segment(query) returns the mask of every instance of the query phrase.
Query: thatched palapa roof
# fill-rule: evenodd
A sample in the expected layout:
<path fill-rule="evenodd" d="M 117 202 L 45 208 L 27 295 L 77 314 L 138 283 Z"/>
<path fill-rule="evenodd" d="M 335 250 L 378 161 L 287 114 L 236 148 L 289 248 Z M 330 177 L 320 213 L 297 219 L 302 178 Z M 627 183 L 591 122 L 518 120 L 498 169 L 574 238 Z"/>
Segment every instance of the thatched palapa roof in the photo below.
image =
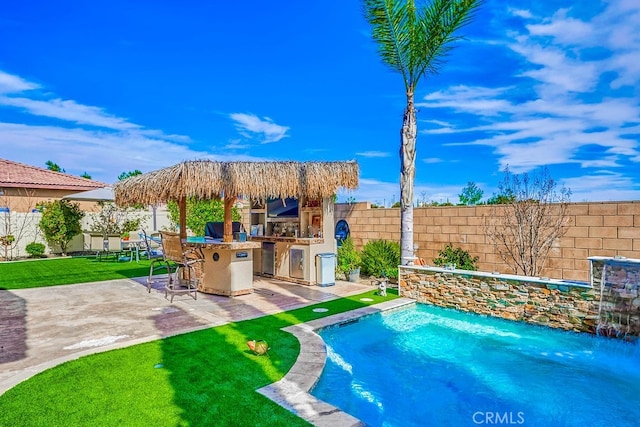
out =
<path fill-rule="evenodd" d="M 336 193 L 339 188 L 354 189 L 358 186 L 359 167 L 355 161 L 345 162 L 223 162 L 204 160 L 183 162 L 163 169 L 131 177 L 114 185 L 115 200 L 118 205 L 147 204 L 156 204 L 192 196 L 205 200 L 227 196 L 244 196 L 255 199 L 298 197 L 327 197 Z"/>

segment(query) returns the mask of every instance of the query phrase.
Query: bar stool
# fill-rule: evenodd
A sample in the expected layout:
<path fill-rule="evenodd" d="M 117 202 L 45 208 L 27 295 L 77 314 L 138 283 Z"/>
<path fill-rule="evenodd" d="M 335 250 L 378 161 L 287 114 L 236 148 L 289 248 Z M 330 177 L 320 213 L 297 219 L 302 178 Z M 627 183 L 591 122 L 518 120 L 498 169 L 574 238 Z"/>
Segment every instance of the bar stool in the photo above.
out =
<path fill-rule="evenodd" d="M 165 286 L 165 299 L 170 293 L 172 302 L 175 295 L 187 294 L 197 300 L 197 295 L 198 276 L 195 267 L 197 263 L 204 262 L 204 256 L 199 248 L 193 248 L 185 247 L 182 242 L 178 233 L 163 232 L 161 234 L 164 255 L 164 259 L 167 265 L 168 276 Z M 176 271 L 172 272 L 169 262 L 176 264 Z"/>

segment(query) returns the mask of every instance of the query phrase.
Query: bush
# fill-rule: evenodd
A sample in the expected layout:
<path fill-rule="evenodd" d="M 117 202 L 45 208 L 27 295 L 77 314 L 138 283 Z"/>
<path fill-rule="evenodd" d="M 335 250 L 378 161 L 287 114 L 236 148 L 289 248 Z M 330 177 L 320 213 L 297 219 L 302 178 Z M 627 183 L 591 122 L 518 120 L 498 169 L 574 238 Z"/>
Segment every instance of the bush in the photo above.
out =
<path fill-rule="evenodd" d="M 45 238 L 49 244 L 58 244 L 63 255 L 67 255 L 67 246 L 74 236 L 82 233 L 80 221 L 85 214 L 80 208 L 78 203 L 73 203 L 67 200 L 53 200 L 55 201 L 41 202 L 40 207 L 42 214 L 39 225 L 40 228 L 43 232 Z"/>
<path fill-rule="evenodd" d="M 400 246 L 398 242 L 379 240 L 373 240 L 366 243 L 363 248 L 362 255 L 362 274 L 368 276 L 377 276 L 385 275 L 386 277 L 396 279 L 398 276 L 398 266 L 400 263 Z"/>
<path fill-rule="evenodd" d="M 44 244 L 35 242 L 32 242 L 27 245 L 25 249 L 28 254 L 30 258 L 39 258 L 44 256 L 44 253 L 46 248 Z"/>
<path fill-rule="evenodd" d="M 447 244 L 443 250 L 439 251 L 439 256 L 432 261 L 437 266 L 443 267 L 449 264 L 455 264 L 456 269 L 469 270 L 477 270 L 477 265 L 478 257 L 472 257 L 469 252 L 460 248 L 454 248 L 451 244 Z"/>
<path fill-rule="evenodd" d="M 224 203 L 221 199 L 203 200 L 199 200 L 193 197 L 188 197 L 186 205 L 186 225 L 195 235 L 199 236 L 204 235 L 205 229 L 207 222 L 222 222 L 224 219 Z M 176 201 L 168 201 L 167 206 L 170 220 L 177 226 L 179 223 L 179 207 Z M 233 205 L 232 212 L 232 221 L 241 221 L 241 214 L 237 207 Z"/>
<path fill-rule="evenodd" d="M 346 275 L 350 272 L 359 268 L 361 263 L 361 255 L 356 249 L 351 237 L 347 236 L 342 242 L 341 246 L 337 249 L 337 264 L 336 269 L 338 273 L 342 273 Z"/>

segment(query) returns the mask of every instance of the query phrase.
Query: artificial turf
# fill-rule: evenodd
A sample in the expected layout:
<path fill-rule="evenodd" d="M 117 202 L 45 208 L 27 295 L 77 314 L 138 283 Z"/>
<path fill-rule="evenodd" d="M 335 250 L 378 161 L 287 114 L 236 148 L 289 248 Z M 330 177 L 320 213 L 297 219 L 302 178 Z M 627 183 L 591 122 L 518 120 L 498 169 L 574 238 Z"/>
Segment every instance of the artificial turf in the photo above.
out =
<path fill-rule="evenodd" d="M 9 290 L 72 284 L 127 278 L 141 277 L 149 274 L 150 260 L 141 257 L 140 262 L 117 261 L 112 259 L 99 261 L 94 255 L 86 257 L 78 257 L 8 262 L 0 263 L 0 289 Z"/>
<path fill-rule="evenodd" d="M 284 327 L 373 304 L 397 297 L 392 291 L 387 297 L 380 297 L 375 290 L 365 293 L 256 319 L 238 322 L 81 358 L 43 372 L 9 390 L 0 397 L 0 426 L 110 426 L 114 425 L 143 426 L 300 426 L 309 424 L 254 390 L 281 379 L 294 363 L 299 352 L 299 342 L 293 335 L 279 330 Z M 250 352 L 245 342 L 252 339 L 264 339 L 270 344 L 269 356 L 257 356 Z M 315 307 L 326 307 L 328 312 L 316 313 L 311 310 Z M 372 302 L 362 301 L 363 297 L 371 298 Z"/>

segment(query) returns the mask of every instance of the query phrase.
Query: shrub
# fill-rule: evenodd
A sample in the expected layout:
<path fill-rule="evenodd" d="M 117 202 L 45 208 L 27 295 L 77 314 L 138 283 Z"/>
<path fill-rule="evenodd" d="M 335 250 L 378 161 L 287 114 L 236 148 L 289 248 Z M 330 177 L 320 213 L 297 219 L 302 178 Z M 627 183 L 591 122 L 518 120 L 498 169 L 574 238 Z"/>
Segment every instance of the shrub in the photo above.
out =
<path fill-rule="evenodd" d="M 433 260 L 434 264 L 442 267 L 448 264 L 455 264 L 456 268 L 464 270 L 477 270 L 477 265 L 478 257 L 472 257 L 469 252 L 460 248 L 454 248 L 451 244 L 447 244 L 443 250 L 439 251 L 439 256 Z"/>
<path fill-rule="evenodd" d="M 73 203 L 67 200 L 56 200 L 48 202 L 42 202 L 40 206 L 42 214 L 39 226 L 43 233 L 46 240 L 51 244 L 59 244 L 63 255 L 66 255 L 68 245 L 74 236 L 81 233 L 81 227 L 80 220 L 84 217 L 84 213 L 80 208 L 78 203 Z"/>
<path fill-rule="evenodd" d="M 186 225 L 194 234 L 199 236 L 204 234 L 207 222 L 221 222 L 224 218 L 224 203 L 221 199 L 203 200 L 198 200 L 193 197 L 187 198 L 186 209 Z M 177 226 L 179 222 L 179 208 L 177 202 L 173 201 L 168 201 L 167 207 L 171 221 Z M 237 207 L 233 205 L 232 212 L 232 221 L 241 221 L 241 214 Z"/>
<path fill-rule="evenodd" d="M 44 253 L 46 248 L 44 244 L 35 242 L 32 242 L 27 245 L 25 249 L 29 256 L 29 257 L 34 258 L 39 258 L 44 256 Z"/>
<path fill-rule="evenodd" d="M 351 236 L 347 236 L 343 241 L 337 252 L 337 264 L 336 268 L 337 272 L 342 273 L 346 275 L 353 270 L 360 268 L 361 260 L 360 252 L 356 250 L 356 249 Z"/>
<path fill-rule="evenodd" d="M 369 276 L 379 276 L 383 275 L 394 279 L 398 277 L 398 266 L 400 263 L 400 246 L 398 242 L 382 240 L 373 240 L 366 243 L 363 248 L 362 255 L 362 274 Z"/>

